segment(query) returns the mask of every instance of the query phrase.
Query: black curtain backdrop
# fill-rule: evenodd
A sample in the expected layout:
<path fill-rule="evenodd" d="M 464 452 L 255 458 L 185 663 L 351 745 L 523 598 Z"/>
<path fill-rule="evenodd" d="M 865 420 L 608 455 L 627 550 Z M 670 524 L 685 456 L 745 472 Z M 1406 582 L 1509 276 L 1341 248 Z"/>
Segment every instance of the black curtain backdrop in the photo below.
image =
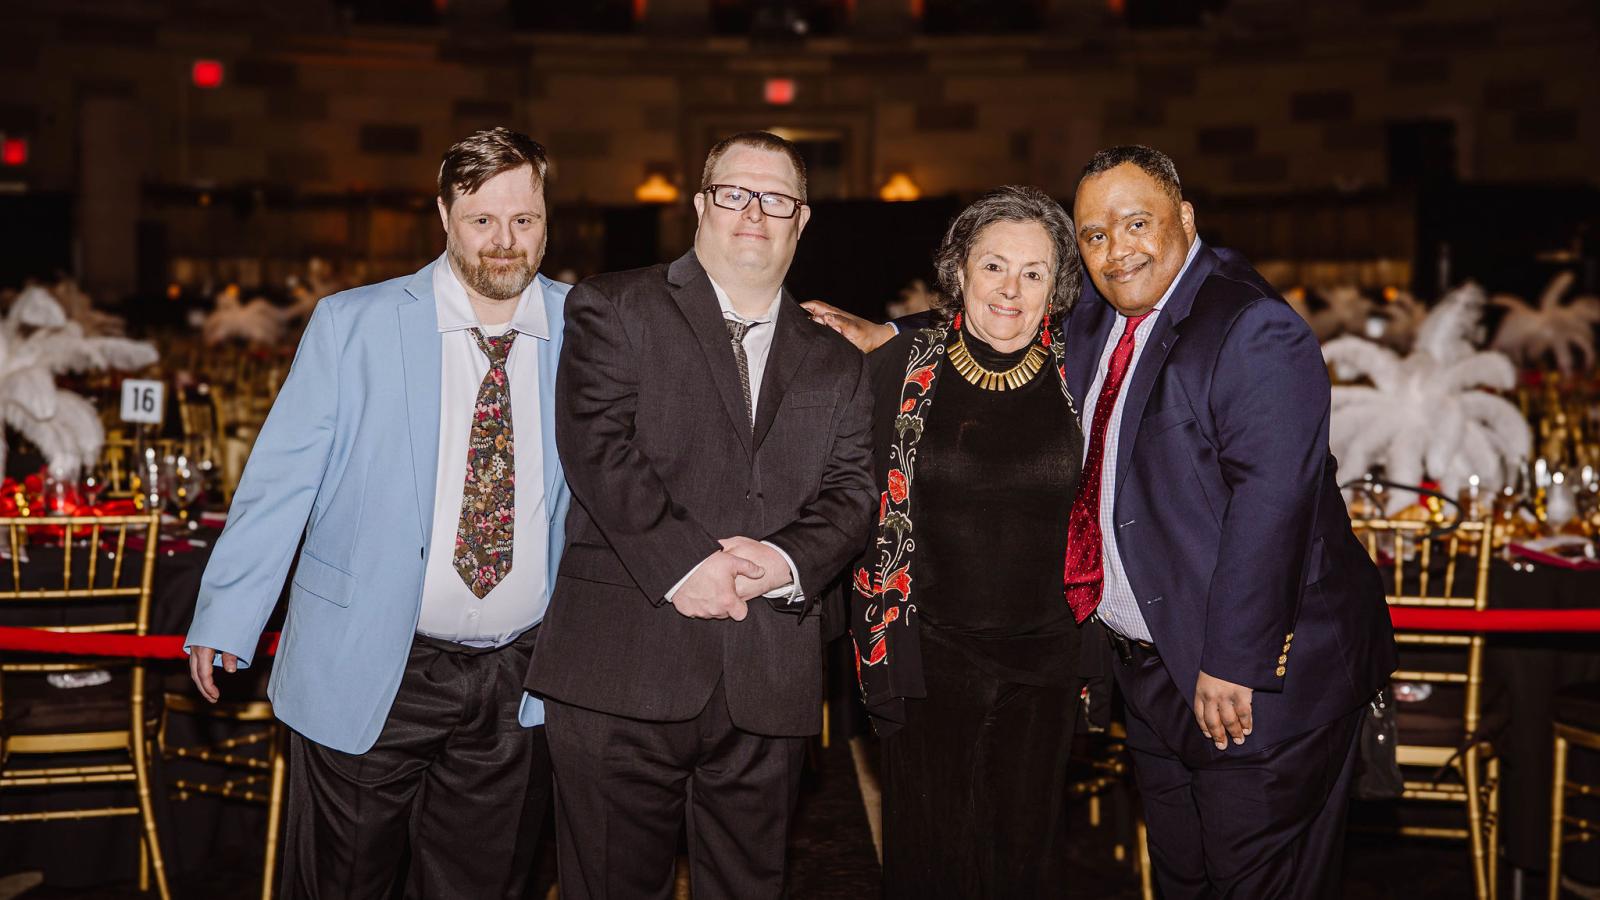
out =
<path fill-rule="evenodd" d="M 0 245 L 6 249 L 0 256 L 0 287 L 20 288 L 29 277 L 53 283 L 56 278 L 73 270 L 71 251 L 73 244 L 73 198 L 70 194 L 42 192 L 0 195 Z"/>
<path fill-rule="evenodd" d="M 851 312 L 879 322 L 885 318 L 885 304 L 898 300 L 900 291 L 913 279 L 921 278 L 932 287 L 933 273 L 932 257 L 950 221 L 962 208 L 955 197 L 942 197 L 909 202 L 887 203 L 875 200 L 820 201 L 812 205 L 812 217 L 800 242 L 786 284 L 799 300 L 820 299 Z"/>

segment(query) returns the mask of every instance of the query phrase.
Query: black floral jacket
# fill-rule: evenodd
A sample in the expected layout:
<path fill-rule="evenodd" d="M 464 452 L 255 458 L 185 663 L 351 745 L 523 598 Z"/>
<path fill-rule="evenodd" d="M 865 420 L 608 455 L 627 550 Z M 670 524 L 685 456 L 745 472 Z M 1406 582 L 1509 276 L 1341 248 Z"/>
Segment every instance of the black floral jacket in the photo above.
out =
<path fill-rule="evenodd" d="M 864 702 L 880 735 L 890 733 L 905 721 L 905 699 L 925 696 L 914 588 L 914 559 L 917 549 L 913 500 L 918 445 L 943 371 L 951 326 L 943 325 L 904 333 L 874 352 L 870 361 L 877 412 L 874 425 L 875 467 L 881 494 L 878 522 L 874 539 L 851 567 L 850 628 L 855 644 L 857 674 Z M 1060 329 L 1053 326 L 1048 344 L 1070 415 L 1079 415 L 1066 388 L 1065 357 Z"/>

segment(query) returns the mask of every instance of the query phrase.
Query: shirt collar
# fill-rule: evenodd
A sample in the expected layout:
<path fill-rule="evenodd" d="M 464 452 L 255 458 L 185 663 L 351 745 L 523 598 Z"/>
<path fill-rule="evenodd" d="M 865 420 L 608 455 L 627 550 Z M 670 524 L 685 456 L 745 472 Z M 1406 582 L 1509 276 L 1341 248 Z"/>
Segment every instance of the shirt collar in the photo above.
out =
<path fill-rule="evenodd" d="M 433 282 L 439 333 L 480 327 L 481 323 L 446 253 L 441 255 L 434 265 Z M 551 338 L 540 278 L 536 275 L 521 295 L 509 324 L 512 329 L 533 337 L 546 340 Z"/>
<path fill-rule="evenodd" d="M 754 318 L 745 317 L 736 312 L 726 291 L 713 279 L 707 274 L 718 302 L 723 317 L 751 324 L 759 324 L 772 322 L 777 314 L 782 296 L 781 287 L 767 309 L 761 316 Z"/>
<path fill-rule="evenodd" d="M 1192 242 L 1183 265 L 1155 306 L 1154 310 L 1162 310 L 1170 298 L 1177 286 L 1182 280 L 1194 261 L 1201 247 L 1202 241 L 1197 235 Z"/>

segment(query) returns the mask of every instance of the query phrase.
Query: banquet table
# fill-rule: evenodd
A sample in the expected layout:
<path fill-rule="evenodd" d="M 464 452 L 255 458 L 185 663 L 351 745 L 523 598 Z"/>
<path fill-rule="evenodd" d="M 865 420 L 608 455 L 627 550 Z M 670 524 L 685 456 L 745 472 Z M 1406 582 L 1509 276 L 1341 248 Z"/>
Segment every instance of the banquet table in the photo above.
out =
<path fill-rule="evenodd" d="M 0 874 L 41 870 L 48 885 L 74 887 L 135 880 L 138 869 L 137 820 L 130 817 L 0 825 Z M 266 816 L 259 806 L 205 798 L 178 803 L 170 798 L 166 785 L 196 765 L 179 761 L 164 763 L 155 758 L 153 765 L 157 789 L 154 803 L 168 872 L 175 875 L 198 868 L 213 854 L 247 848 L 258 854 Z M 165 526 L 155 562 L 149 629 L 151 634 L 183 634 L 192 616 L 202 574 L 218 529 L 206 526 L 194 531 Z M 79 605 L 0 601 L 0 625 L 34 625 L 55 620 L 68 625 Z M 59 586 L 63 559 L 60 546 L 29 544 L 23 569 L 23 586 Z M 158 702 L 162 690 L 192 691 L 183 660 L 150 660 L 146 665 L 150 690 Z M 221 681 L 223 689 L 236 699 L 264 695 L 267 666 L 262 665 Z M 230 725 L 175 716 L 171 725 L 173 736 L 184 741 L 217 739 Z M 128 801 L 132 787 L 78 788 L 70 799 L 87 803 Z M 0 809 L 40 808 L 40 796 L 20 791 L 0 795 Z M 145 550 L 128 550 L 124 563 L 136 583 Z M 82 565 L 82 552 L 75 549 L 75 564 Z M 103 583 L 109 572 L 102 567 L 97 573 Z"/>
<path fill-rule="evenodd" d="M 1492 739 L 1502 759 L 1500 834 L 1506 861 L 1519 869 L 1544 870 L 1548 863 L 1553 741 L 1552 732 L 1554 693 L 1564 686 L 1600 680 L 1600 633 L 1538 634 L 1492 634 L 1485 656 L 1486 711 L 1498 730 Z M 1600 607 L 1600 570 L 1582 571 L 1547 565 L 1498 561 L 1491 567 L 1489 601 L 1491 609 L 1592 609 Z M 1569 873 L 1588 883 L 1600 882 L 1600 848 L 1591 842 L 1568 846 L 1563 863 Z M 1571 776 L 1590 783 L 1600 783 L 1600 761 L 1593 753 L 1574 751 L 1570 768 Z M 1581 798 L 1573 812 L 1594 819 L 1600 810 L 1586 809 Z"/>

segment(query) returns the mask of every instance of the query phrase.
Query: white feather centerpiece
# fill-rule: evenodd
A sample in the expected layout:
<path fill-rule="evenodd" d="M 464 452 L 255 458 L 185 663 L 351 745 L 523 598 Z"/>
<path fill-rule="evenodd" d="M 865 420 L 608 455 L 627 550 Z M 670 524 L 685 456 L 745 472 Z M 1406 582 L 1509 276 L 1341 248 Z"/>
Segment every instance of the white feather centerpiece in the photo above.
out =
<path fill-rule="evenodd" d="M 69 320 L 64 309 L 50 292 L 40 287 L 28 287 L 17 297 L 0 325 L 0 414 L 6 424 L 38 446 L 53 473 L 71 477 L 97 459 L 105 438 L 96 408 L 81 395 L 57 387 L 55 377 L 61 373 L 109 369 L 137 370 L 157 362 L 158 354 L 153 345 L 124 338 L 86 335 L 80 323 Z M 0 470 L 4 469 L 8 447 L 0 433 Z"/>
<path fill-rule="evenodd" d="M 1380 464 L 1391 482 L 1420 485 L 1427 478 L 1438 482 L 1445 494 L 1456 497 L 1474 474 L 1483 490 L 1498 490 L 1529 455 L 1532 434 L 1518 407 L 1492 392 L 1514 388 L 1517 368 L 1503 353 L 1477 350 L 1471 339 L 1480 322 L 1486 299 L 1482 289 L 1471 283 L 1449 293 L 1419 325 L 1414 348 L 1405 358 L 1378 343 L 1352 336 L 1338 338 L 1323 346 L 1324 358 L 1337 369 L 1366 377 L 1372 384 L 1334 386 L 1329 443 L 1338 461 L 1340 483 L 1358 479 Z M 1388 513 L 1414 502 L 1416 495 L 1402 491 L 1389 494 Z"/>
<path fill-rule="evenodd" d="M 1323 305 L 1313 310 L 1310 294 L 1305 287 L 1297 287 L 1283 293 L 1290 306 L 1308 323 L 1319 343 L 1325 343 L 1342 334 L 1364 334 L 1374 309 L 1373 302 L 1353 286 L 1339 286 L 1321 289 L 1315 293 Z"/>
<path fill-rule="evenodd" d="M 1506 308 L 1507 312 L 1491 344 L 1492 348 L 1505 353 L 1523 365 L 1534 365 L 1551 357 L 1562 375 L 1591 368 L 1596 360 L 1594 326 L 1600 323 L 1600 298 L 1592 296 L 1579 297 L 1562 303 L 1574 280 L 1573 272 L 1563 272 L 1555 277 L 1546 288 L 1536 308 L 1518 297 L 1502 293 L 1493 297 L 1492 304 Z"/>
<path fill-rule="evenodd" d="M 1384 293 L 1385 304 L 1377 311 L 1377 315 L 1382 321 L 1382 334 L 1377 340 L 1400 353 L 1408 352 L 1415 343 L 1417 333 L 1428 312 L 1427 308 L 1409 292 L 1388 287 Z"/>
<path fill-rule="evenodd" d="M 246 303 L 241 302 L 239 288 L 232 284 L 217 296 L 214 309 L 205 319 L 201 329 L 204 343 L 213 346 L 230 340 L 243 342 L 253 346 L 273 346 L 283 340 L 287 313 L 264 298 L 258 297 Z"/>
<path fill-rule="evenodd" d="M 91 298 L 71 278 L 62 278 L 51 291 L 67 318 L 79 324 L 86 335 L 123 337 L 126 329 L 124 318 L 101 311 L 94 306 Z"/>

